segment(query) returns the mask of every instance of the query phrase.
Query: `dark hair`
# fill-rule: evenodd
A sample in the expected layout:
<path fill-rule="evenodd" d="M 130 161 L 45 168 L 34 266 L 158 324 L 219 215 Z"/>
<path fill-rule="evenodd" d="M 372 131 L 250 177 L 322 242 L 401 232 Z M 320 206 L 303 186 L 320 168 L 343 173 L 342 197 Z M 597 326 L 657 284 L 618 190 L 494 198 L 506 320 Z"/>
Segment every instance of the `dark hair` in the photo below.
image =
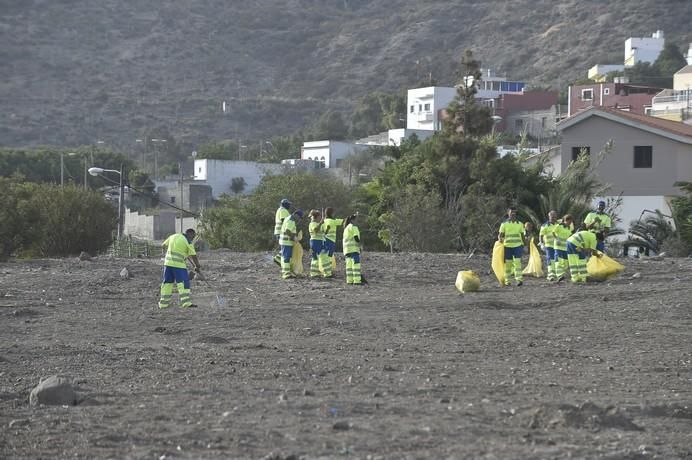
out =
<path fill-rule="evenodd" d="M 330 207 L 326 207 L 328 208 L 325 208 L 325 215 L 329 218 L 333 218 L 334 208 Z"/>
<path fill-rule="evenodd" d="M 185 232 L 186 235 L 191 235 L 189 234 L 196 235 L 196 231 L 192 228 L 188 228 Z"/>

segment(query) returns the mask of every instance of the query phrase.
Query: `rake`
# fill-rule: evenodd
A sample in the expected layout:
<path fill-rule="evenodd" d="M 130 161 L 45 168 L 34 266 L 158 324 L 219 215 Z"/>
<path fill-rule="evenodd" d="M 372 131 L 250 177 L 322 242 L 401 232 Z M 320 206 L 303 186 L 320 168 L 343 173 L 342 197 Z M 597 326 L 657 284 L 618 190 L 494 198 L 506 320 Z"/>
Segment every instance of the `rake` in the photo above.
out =
<path fill-rule="evenodd" d="M 220 307 L 224 306 L 226 304 L 225 300 L 219 293 L 218 289 L 210 282 L 206 278 L 201 272 L 195 272 L 194 278 L 199 280 L 206 284 L 207 287 L 213 291 L 215 296 L 217 305 Z"/>

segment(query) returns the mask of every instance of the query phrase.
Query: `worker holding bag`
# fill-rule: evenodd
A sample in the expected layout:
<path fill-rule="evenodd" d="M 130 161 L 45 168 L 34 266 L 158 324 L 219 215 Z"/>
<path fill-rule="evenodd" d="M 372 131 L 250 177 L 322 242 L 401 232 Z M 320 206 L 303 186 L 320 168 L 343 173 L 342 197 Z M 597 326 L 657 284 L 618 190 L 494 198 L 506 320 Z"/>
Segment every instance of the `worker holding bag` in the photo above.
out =
<path fill-rule="evenodd" d="M 604 254 L 596 250 L 599 236 L 587 230 L 583 230 L 577 232 L 567 239 L 567 245 L 568 259 L 572 283 L 586 282 L 587 278 L 586 256 L 590 254 L 600 257 Z"/>

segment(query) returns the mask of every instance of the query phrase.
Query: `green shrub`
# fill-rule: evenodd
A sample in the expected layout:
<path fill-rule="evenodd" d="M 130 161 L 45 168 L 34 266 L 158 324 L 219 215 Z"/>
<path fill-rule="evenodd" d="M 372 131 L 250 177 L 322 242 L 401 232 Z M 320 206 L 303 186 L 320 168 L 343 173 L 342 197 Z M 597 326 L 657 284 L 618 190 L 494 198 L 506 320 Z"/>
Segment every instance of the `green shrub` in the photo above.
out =
<path fill-rule="evenodd" d="M 104 201 L 100 194 L 74 186 L 61 187 L 57 185 L 29 183 L 23 184 L 10 179 L 0 178 L 0 184 L 5 192 L 6 205 L 0 211 L 0 258 L 5 259 L 12 255 L 23 257 L 38 257 L 75 255 L 83 251 L 94 253 L 106 248 L 112 242 L 112 235 L 117 223 L 117 212 L 115 208 Z"/>

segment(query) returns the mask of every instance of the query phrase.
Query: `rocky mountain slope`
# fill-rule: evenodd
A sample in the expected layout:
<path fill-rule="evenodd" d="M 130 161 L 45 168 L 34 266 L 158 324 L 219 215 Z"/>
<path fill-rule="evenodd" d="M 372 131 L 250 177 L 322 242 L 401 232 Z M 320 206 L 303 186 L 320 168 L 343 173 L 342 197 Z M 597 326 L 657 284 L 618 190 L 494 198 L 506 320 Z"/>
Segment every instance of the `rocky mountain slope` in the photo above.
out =
<path fill-rule="evenodd" d="M 258 139 L 298 131 L 328 109 L 348 111 L 359 97 L 373 90 L 398 91 L 431 77 L 442 85 L 454 84 L 459 60 L 465 48 L 472 48 L 485 67 L 540 85 L 561 86 L 582 75 L 595 63 L 622 62 L 626 37 L 647 36 L 659 28 L 684 50 L 692 39 L 689 25 L 692 3 L 688 0 L 586 0 L 386 1 L 346 0 L 258 0 L 239 2 L 214 0 L 3 0 L 0 14 L 0 146 L 44 144 L 79 145 L 103 140 L 112 146 L 128 148 L 147 131 L 162 130 L 190 145 L 222 138 Z M 221 109 L 223 100 L 228 103 L 225 115 Z"/>

